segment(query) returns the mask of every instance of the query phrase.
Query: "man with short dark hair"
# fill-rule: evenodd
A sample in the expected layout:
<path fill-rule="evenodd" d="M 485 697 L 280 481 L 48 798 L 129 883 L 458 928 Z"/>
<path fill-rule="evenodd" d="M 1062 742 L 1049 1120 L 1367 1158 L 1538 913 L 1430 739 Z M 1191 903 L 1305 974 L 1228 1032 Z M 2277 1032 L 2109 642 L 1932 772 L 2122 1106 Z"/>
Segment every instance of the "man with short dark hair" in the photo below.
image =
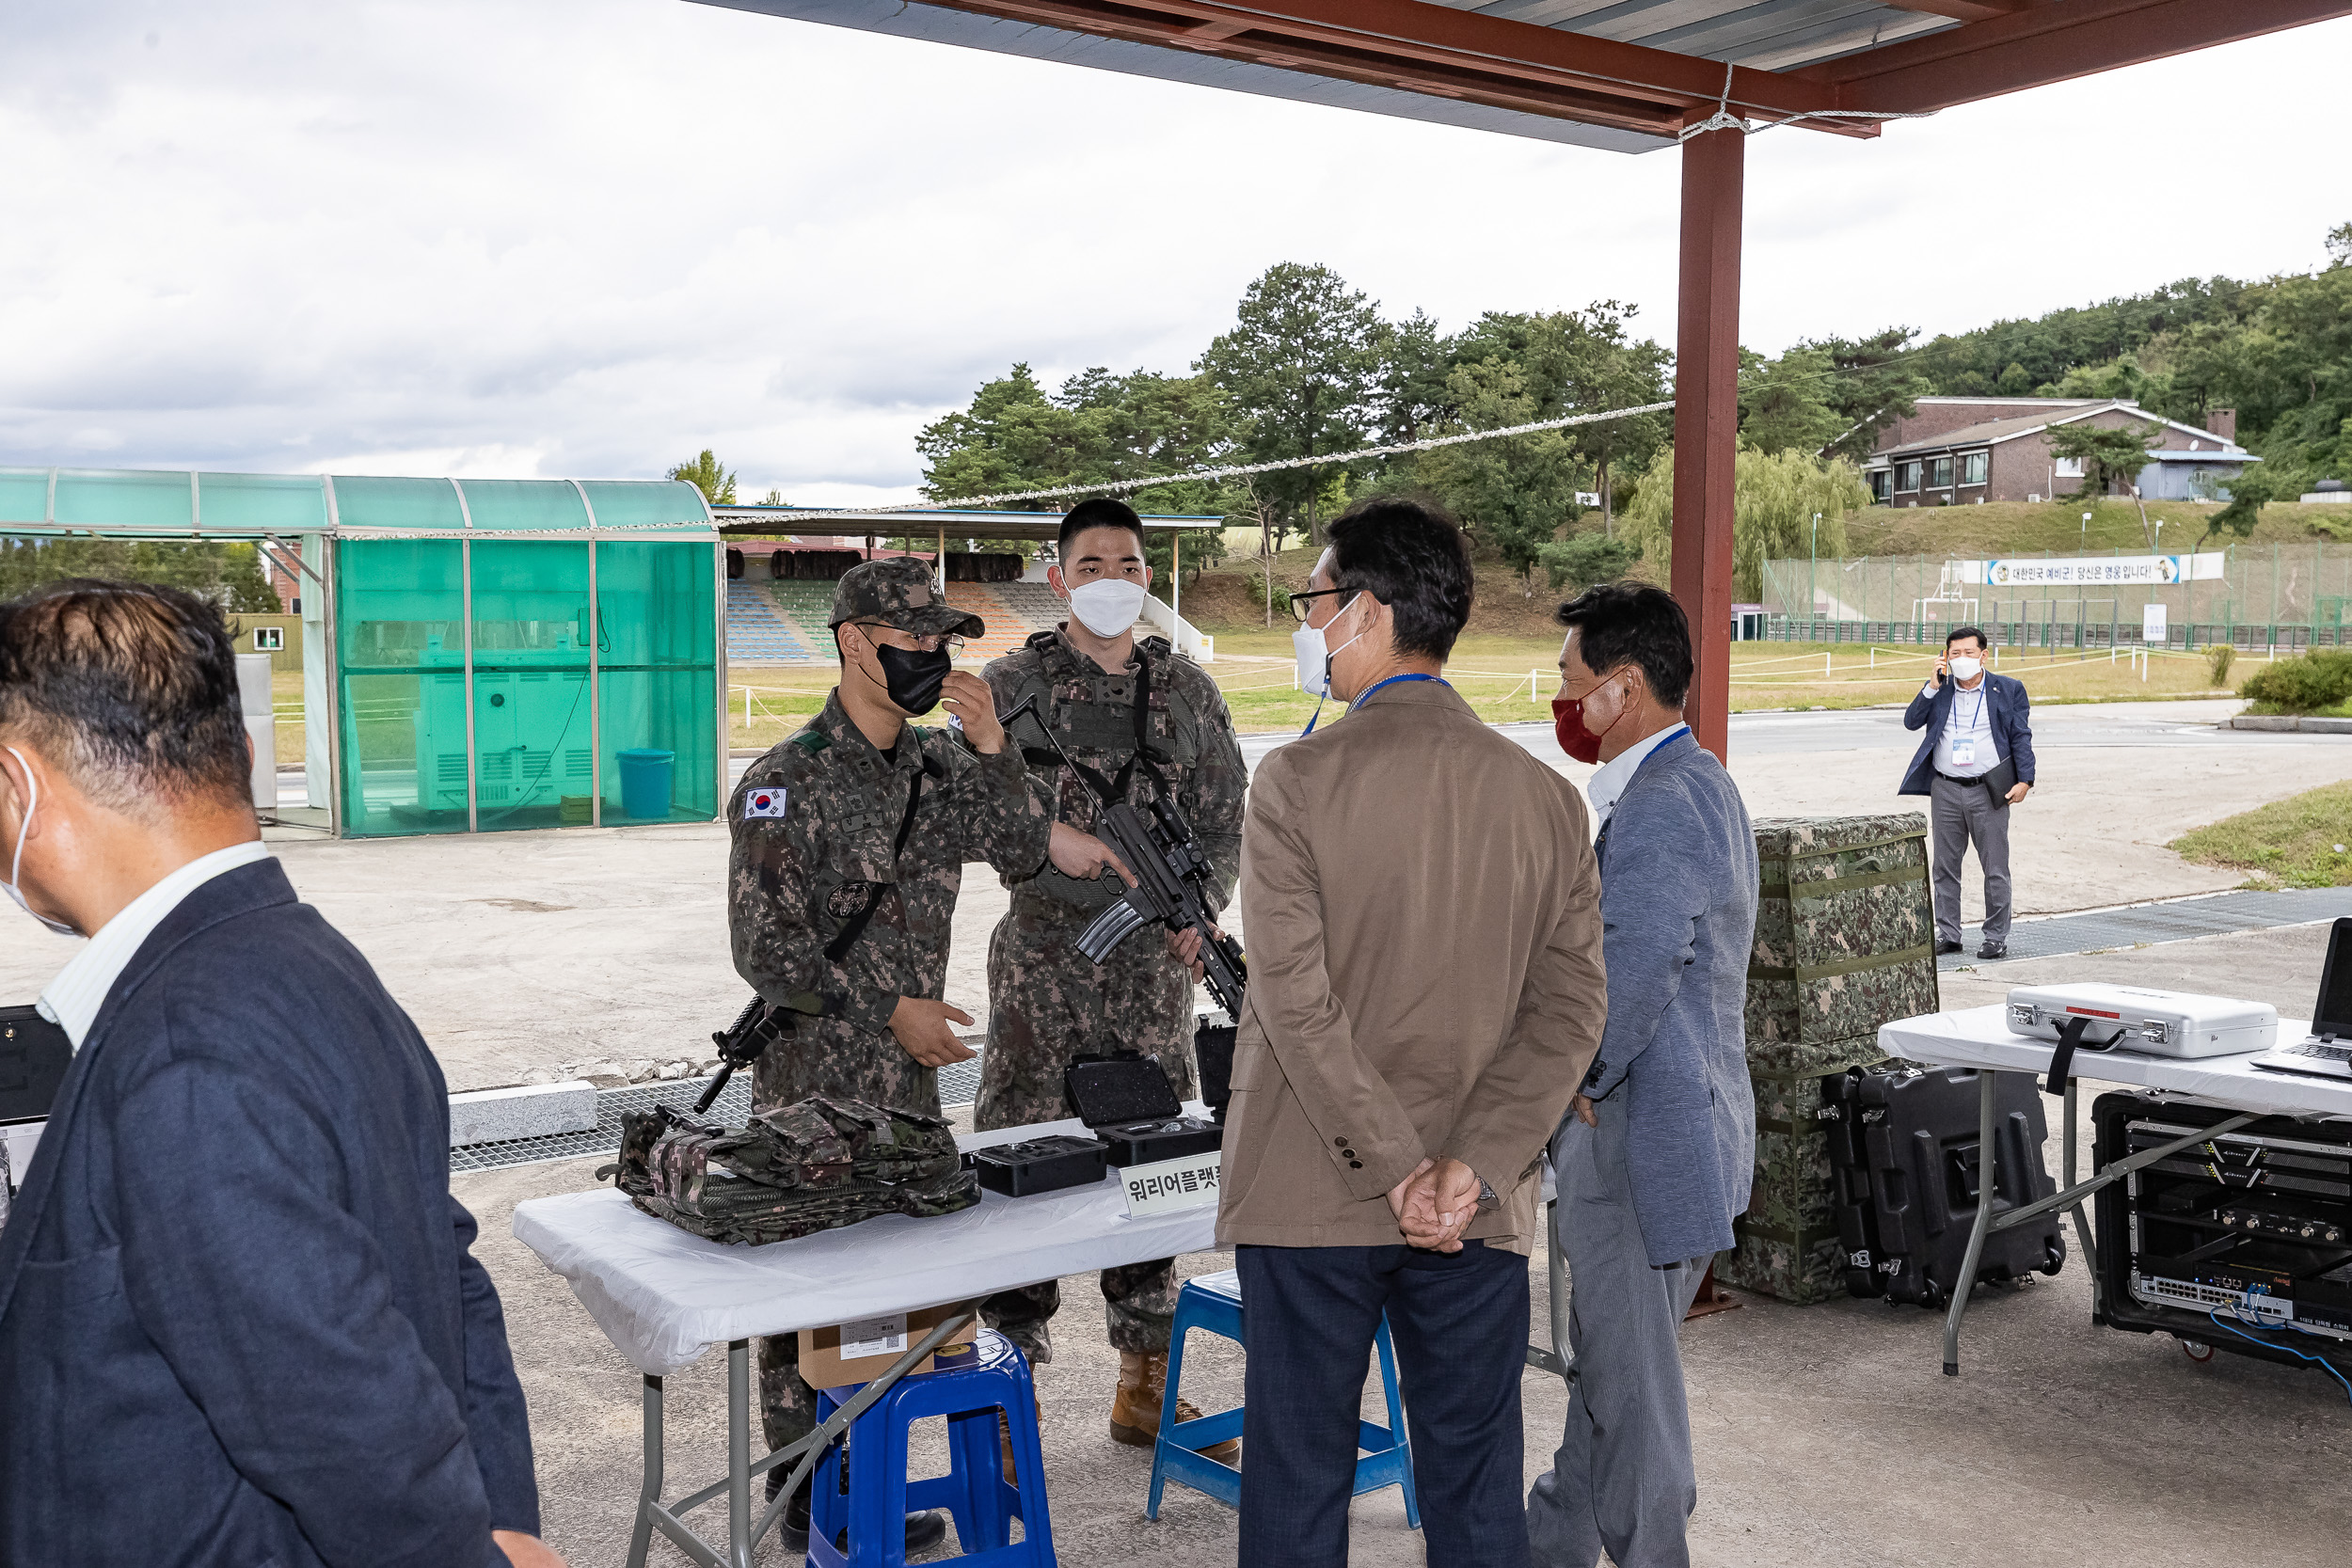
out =
<path fill-rule="evenodd" d="M 1980 629 L 1969 626 L 1951 630 L 1933 673 L 1906 708 L 1905 728 L 1927 730 L 1898 793 L 1931 797 L 1932 890 L 1937 955 L 1962 952 L 1962 866 L 1968 845 L 1974 844 L 1985 883 L 1985 910 L 1979 959 L 2004 958 L 2012 912 L 2008 808 L 2026 799 L 2036 776 L 2029 719 L 2030 700 L 2023 682 L 1985 670 L 1986 638 Z"/>
<path fill-rule="evenodd" d="M 1651 585 L 1600 584 L 1562 607 L 1561 693 L 1553 702 L 1559 740 L 1570 756 L 1601 766 L 1586 786 L 1596 814 L 1608 994 L 1606 1033 L 1550 1148 L 1557 1186 L 1556 1236 L 1574 1286 L 1568 1325 L 1577 1373 L 1553 1467 L 1535 1481 L 1525 1513 L 1535 1560 L 1549 1568 L 1595 1568 L 1604 1549 L 1618 1568 L 1682 1568 L 1689 1560 L 1684 1532 L 1697 1497 L 1677 1334 L 1714 1253 L 1734 1245 L 1732 1224 L 1751 1196 L 1755 1108 L 1744 1052 L 1743 1001 L 1758 899 L 1758 863 L 1747 811 L 1721 762 L 1697 745 L 1681 715 L 1694 669 L 1686 618 L 1672 595 Z"/>
<path fill-rule="evenodd" d="M 1343 1568 L 1367 1362 L 1384 1310 L 1393 1337 L 1431 1568 L 1516 1568 L 1526 1562 L 1520 1391 L 1542 1152 L 1596 1049 L 1605 1008 L 1595 865 L 1583 806 L 1571 783 L 1483 723 L 1440 673 L 1470 609 L 1472 576 L 1461 530 L 1434 506 L 1383 498 L 1358 504 L 1334 522 L 1310 590 L 1293 596 L 1302 675 L 1348 705 L 1344 718 L 1267 755 L 1250 789 L 1241 884 L 1250 975 L 1232 1073 L 1217 1244 L 1234 1247 L 1248 1323 L 1240 1529 L 1242 1568 Z"/>
<path fill-rule="evenodd" d="M 1247 771 L 1221 691 L 1207 673 L 1161 637 L 1134 635 L 1152 578 L 1140 516 L 1123 501 L 1102 497 L 1078 502 L 1062 520 L 1049 583 L 1067 602 L 1069 618 L 983 670 L 1001 714 L 1029 701 L 1036 720 L 1020 720 L 1013 738 L 1057 822 L 1089 832 L 1098 817 L 1098 784 L 1143 811 L 1154 798 L 1171 800 L 1193 829 L 1213 873 L 1204 895 L 1212 915 L 1220 912 L 1237 874 Z M 1125 891 L 1119 876 L 1068 877 L 1050 863 L 1006 879 L 1011 906 L 991 935 L 988 962 L 991 1015 L 973 1125 L 981 1132 L 1069 1117 L 1063 1073 L 1074 1057 L 1125 1049 L 1157 1057 L 1180 1101 L 1197 1095 L 1190 949 L 1138 935 L 1095 965 L 1076 946 L 1089 923 Z M 1145 1449 L 1156 1444 L 1177 1287 L 1172 1258 L 1102 1270 L 1107 1335 L 1120 1360 L 1107 1421 L 1112 1439 Z M 1050 1323 L 1061 1301 L 1057 1280 L 992 1295 L 982 1308 L 988 1322 L 1039 1364 L 1052 1360 Z M 1210 1450 L 1223 1464 L 1237 1458 L 1237 1443 Z M 1180 1419 L 1199 1415 L 1180 1400 Z"/>
<path fill-rule="evenodd" d="M 76 1048 L 0 1248 L 0 1564 L 243 1563 L 561 1568 L 543 1544 L 527 1417 L 494 1286 L 469 1253 L 476 1222 L 450 1195 L 446 1086 L 426 1044 L 363 958 L 296 895 L 258 835 L 230 639 L 216 609 L 177 590 L 87 580 L 60 582 L 0 608 L 0 856 L 13 897 L 53 931 L 87 937 L 40 999 Z"/>

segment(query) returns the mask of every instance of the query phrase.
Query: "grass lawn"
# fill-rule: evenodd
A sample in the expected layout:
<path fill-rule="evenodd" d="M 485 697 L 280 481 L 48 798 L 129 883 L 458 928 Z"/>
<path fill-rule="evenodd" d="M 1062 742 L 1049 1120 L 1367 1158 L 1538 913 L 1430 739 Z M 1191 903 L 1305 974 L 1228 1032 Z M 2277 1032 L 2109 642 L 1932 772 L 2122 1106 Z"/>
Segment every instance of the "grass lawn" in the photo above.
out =
<path fill-rule="evenodd" d="M 2352 886 L 2352 782 L 2323 787 L 2274 802 L 2198 830 L 2173 842 L 2169 847 L 2188 860 L 2205 864 L 2244 868 L 2252 873 L 2247 885 L 2301 887 Z"/>

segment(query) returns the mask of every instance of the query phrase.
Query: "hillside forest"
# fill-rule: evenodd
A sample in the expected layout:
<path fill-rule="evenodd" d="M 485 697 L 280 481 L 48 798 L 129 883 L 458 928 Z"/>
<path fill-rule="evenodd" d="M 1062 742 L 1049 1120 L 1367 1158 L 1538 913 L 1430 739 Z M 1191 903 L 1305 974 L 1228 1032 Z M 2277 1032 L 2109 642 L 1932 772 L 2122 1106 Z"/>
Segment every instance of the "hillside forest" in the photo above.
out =
<path fill-rule="evenodd" d="M 1314 456 L 1660 402 L 1671 396 L 1673 356 L 1631 306 L 1607 299 L 1572 311 L 1488 311 L 1452 333 L 1421 310 L 1393 315 L 1327 266 L 1283 262 L 1248 285 L 1229 327 L 1204 345 L 1184 373 L 1088 368 L 1051 387 L 1020 362 L 918 436 L 926 494 L 940 500 L 1077 483 L 1123 490 L 1148 513 L 1222 513 L 1277 552 L 1358 497 L 1399 490 L 1431 495 L 1455 511 L 1486 557 L 1502 563 L 1527 592 L 1605 579 L 1645 561 L 1645 576 L 1663 578 L 1671 507 L 1670 413 L 1222 481 L 1124 487 L 1127 481 L 1216 466 Z M 2264 456 L 2214 523 L 2222 537 L 2250 535 L 2264 503 L 2352 473 L 2352 222 L 2328 234 L 2324 267 L 2254 281 L 2188 278 L 2139 294 L 1926 339 L 1910 326 L 1800 341 L 1774 356 L 1742 349 L 1737 516 L 1738 594 L 1751 597 L 1765 557 L 1846 549 L 1845 520 L 1869 503 L 1857 466 L 1885 426 L 1929 395 L 2119 396 L 2188 423 L 2234 406 L 2240 440 Z M 1188 569 L 1216 557 L 1186 546 Z"/>

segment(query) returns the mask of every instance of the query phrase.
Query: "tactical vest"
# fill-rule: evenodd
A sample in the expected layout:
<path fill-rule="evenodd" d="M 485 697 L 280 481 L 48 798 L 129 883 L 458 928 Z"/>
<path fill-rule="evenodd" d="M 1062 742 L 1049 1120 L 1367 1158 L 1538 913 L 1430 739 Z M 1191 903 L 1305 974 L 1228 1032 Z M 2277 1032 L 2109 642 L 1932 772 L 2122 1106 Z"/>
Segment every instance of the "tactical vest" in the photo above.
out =
<path fill-rule="evenodd" d="M 1056 649 L 1057 633 L 1038 632 L 1025 645 L 1041 657 L 1025 671 L 1007 707 L 1029 698 L 1061 747 L 1084 762 L 1089 753 L 1101 758 L 1100 773 L 1115 787 L 1124 780 L 1125 800 L 1141 803 L 1154 788 L 1166 788 L 1188 816 L 1198 811 L 1190 778 L 1200 755 L 1200 718 L 1168 674 L 1174 652 L 1166 638 L 1146 638 L 1136 645 L 1142 679 L 1135 673 L 1106 673 L 1084 658 L 1080 673 L 1050 678 L 1042 663 Z M 1016 906 L 1039 897 L 1089 915 L 1112 903 L 1125 889 L 1115 874 L 1092 880 L 1072 879 L 1048 862 L 1038 874 L 1014 887 Z M 1086 782 L 1073 777 L 1051 748 L 1039 744 L 1033 735 L 1014 737 L 1032 771 L 1054 791 L 1056 820 L 1066 820 L 1064 805 L 1073 791 L 1090 791 Z M 1138 687 L 1149 687 L 1141 711 L 1143 753 L 1138 758 Z"/>

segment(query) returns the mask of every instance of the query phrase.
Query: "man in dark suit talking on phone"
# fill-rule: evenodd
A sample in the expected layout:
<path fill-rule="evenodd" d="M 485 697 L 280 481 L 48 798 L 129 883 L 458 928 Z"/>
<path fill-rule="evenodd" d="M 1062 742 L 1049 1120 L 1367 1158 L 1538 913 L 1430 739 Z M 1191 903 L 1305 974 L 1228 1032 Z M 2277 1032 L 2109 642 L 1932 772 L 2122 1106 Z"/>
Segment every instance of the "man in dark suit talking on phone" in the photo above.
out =
<path fill-rule="evenodd" d="M 1935 946 L 1938 955 L 1961 952 L 1961 870 L 1966 847 L 1974 844 L 1985 883 L 1985 913 L 1979 959 L 2004 958 L 2011 916 L 2008 808 L 2026 800 L 2036 779 L 2027 692 L 2022 682 L 1985 670 L 1987 644 L 1983 631 L 1970 626 L 1953 629 L 1931 679 L 1910 703 L 1903 721 L 1907 729 L 1926 731 L 1899 793 L 1930 796 Z"/>

